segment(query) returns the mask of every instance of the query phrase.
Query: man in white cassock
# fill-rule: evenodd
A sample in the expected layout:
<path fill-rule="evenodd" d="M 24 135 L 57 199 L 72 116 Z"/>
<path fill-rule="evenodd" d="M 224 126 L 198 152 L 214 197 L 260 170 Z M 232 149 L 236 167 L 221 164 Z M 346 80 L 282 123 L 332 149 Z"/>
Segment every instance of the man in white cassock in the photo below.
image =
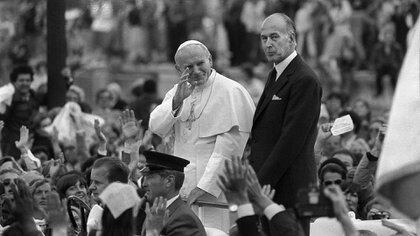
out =
<path fill-rule="evenodd" d="M 185 169 L 185 180 L 180 195 L 186 197 L 190 205 L 197 200 L 201 200 L 213 202 L 224 201 L 224 196 L 221 196 L 221 191 L 217 184 L 218 175 L 222 172 L 224 160 L 237 156 L 242 156 L 251 130 L 253 116 L 255 108 L 252 98 L 242 85 L 216 72 L 212 67 L 212 58 L 206 46 L 196 40 L 189 40 L 180 45 L 175 56 L 175 67 L 180 75 L 180 81 L 166 95 L 163 102 L 153 110 L 150 116 L 149 128 L 154 133 L 162 137 L 174 135 L 174 155 L 187 159 L 190 163 Z M 227 232 L 229 227 L 228 211 L 215 208 L 201 207 L 199 216 L 205 227 L 217 228 Z"/>

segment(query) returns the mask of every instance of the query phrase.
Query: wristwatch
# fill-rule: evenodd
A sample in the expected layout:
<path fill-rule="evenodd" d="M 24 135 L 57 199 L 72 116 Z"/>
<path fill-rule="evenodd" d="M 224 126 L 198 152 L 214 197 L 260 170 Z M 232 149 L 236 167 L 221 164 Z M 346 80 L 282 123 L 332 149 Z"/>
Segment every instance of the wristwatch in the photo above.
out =
<path fill-rule="evenodd" d="M 229 211 L 235 213 L 233 212 L 237 212 L 238 208 L 238 205 L 234 204 L 230 205 L 229 206 Z"/>

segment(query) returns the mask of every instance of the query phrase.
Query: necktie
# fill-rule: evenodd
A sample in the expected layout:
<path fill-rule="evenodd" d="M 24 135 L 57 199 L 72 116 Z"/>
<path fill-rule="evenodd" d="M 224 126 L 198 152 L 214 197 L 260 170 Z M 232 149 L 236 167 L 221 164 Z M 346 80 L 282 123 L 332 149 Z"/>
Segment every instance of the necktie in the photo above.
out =
<path fill-rule="evenodd" d="M 277 72 L 275 68 L 273 68 L 269 75 L 268 80 L 266 85 L 266 89 L 270 89 L 272 87 L 276 80 L 276 76 Z"/>

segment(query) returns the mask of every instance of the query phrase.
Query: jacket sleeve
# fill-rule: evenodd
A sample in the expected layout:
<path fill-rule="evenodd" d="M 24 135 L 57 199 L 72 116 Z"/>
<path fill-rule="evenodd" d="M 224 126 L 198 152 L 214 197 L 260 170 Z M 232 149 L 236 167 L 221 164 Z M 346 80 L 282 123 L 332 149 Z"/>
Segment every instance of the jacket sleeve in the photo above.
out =
<path fill-rule="evenodd" d="M 289 209 L 288 210 L 277 213 L 269 222 L 271 235 L 295 236 L 303 236 L 304 234 L 303 228 L 302 228 L 293 211 Z"/>
<path fill-rule="evenodd" d="M 166 231 L 166 236 L 183 236 L 187 235 L 196 236 L 205 236 L 205 232 L 198 226 L 196 221 L 189 215 L 184 215 L 177 218 L 172 222 L 171 223 L 166 230 L 164 229 L 163 231 Z"/>
<path fill-rule="evenodd" d="M 362 189 L 368 187 L 370 182 L 372 181 L 376 171 L 377 165 L 377 161 L 372 161 L 368 160 L 366 153 L 365 153 L 362 158 L 356 169 L 355 174 L 353 180 L 353 182 L 360 185 Z"/>
<path fill-rule="evenodd" d="M 291 164 L 301 153 L 306 143 L 313 135 L 313 125 L 316 125 L 319 117 L 322 91 L 317 81 L 314 77 L 308 75 L 297 79 L 292 86 L 291 84 L 289 99 L 283 122 L 281 134 L 270 154 L 257 174 L 262 185 L 263 184 L 270 184 L 271 186 L 275 186 L 287 170 Z"/>
<path fill-rule="evenodd" d="M 258 216 L 256 215 L 251 215 L 253 216 L 249 216 L 238 218 L 236 221 L 237 226 L 239 233 L 239 235 L 244 236 L 257 236 L 261 235 L 258 229 L 257 222 L 258 224 Z"/>

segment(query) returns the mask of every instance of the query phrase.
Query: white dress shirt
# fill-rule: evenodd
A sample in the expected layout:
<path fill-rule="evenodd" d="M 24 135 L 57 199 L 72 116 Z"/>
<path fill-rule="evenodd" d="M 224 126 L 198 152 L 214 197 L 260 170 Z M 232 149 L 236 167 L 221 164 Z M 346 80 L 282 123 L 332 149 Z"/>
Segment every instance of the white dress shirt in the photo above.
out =
<path fill-rule="evenodd" d="M 291 62 L 297 55 L 297 52 L 295 51 L 293 51 L 289 56 L 282 61 L 276 65 L 274 65 L 274 66 L 276 70 L 276 82 L 282 73 Z"/>
<path fill-rule="evenodd" d="M 181 196 L 179 194 L 174 197 L 168 200 L 167 199 L 166 208 L 167 208 L 179 197 Z"/>
<path fill-rule="evenodd" d="M 278 205 L 280 204 L 273 203 L 265 208 L 263 212 L 265 216 L 266 216 L 268 220 L 271 220 L 274 216 L 280 212 L 285 211 L 285 209 L 283 205 Z M 237 212 L 238 214 L 238 218 L 243 218 L 243 217 L 255 215 L 255 212 L 251 203 L 246 203 L 248 204 L 245 204 L 238 206 L 238 210 Z"/>

